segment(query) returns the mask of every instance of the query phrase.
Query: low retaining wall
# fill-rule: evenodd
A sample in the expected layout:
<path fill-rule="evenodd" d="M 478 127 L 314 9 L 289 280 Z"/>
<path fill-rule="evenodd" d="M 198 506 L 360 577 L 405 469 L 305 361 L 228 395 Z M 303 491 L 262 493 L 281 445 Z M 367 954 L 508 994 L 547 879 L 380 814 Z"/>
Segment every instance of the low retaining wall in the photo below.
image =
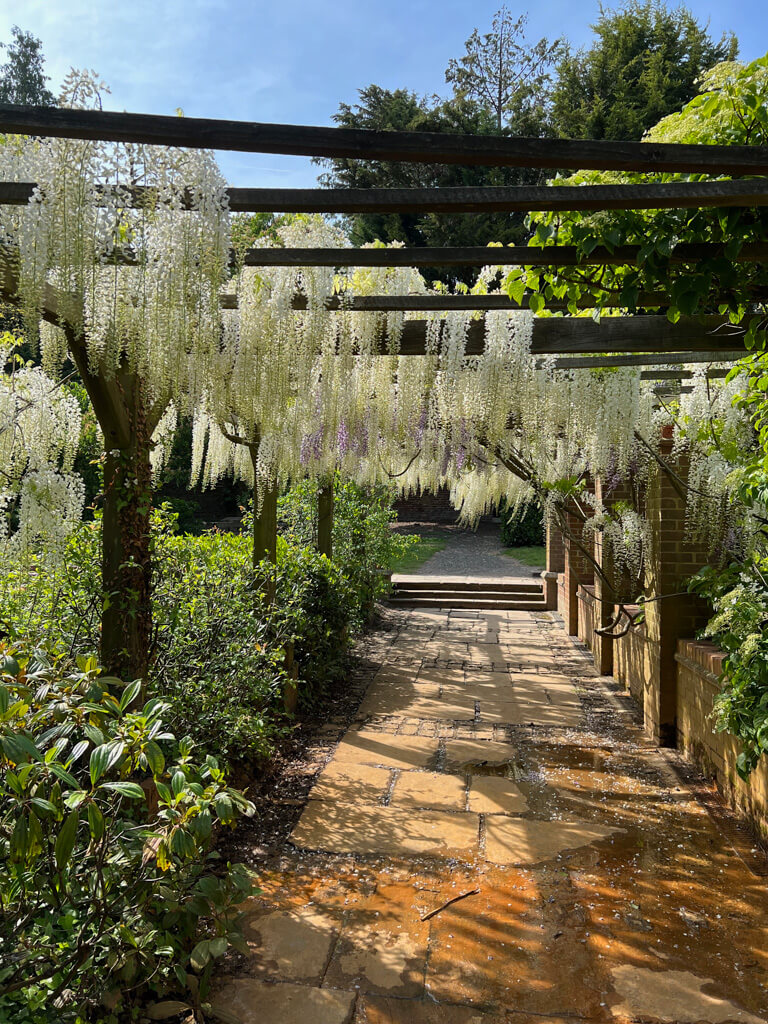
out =
<path fill-rule="evenodd" d="M 768 762 L 765 756 L 747 783 L 736 772 L 736 760 L 741 749 L 738 741 L 729 734 L 713 732 L 712 712 L 714 699 L 720 689 L 723 654 L 712 644 L 698 641 L 680 640 L 677 646 L 677 727 L 678 747 L 708 777 L 714 780 L 718 788 L 733 807 L 746 816 L 755 829 L 764 839 L 768 839 Z"/>
<path fill-rule="evenodd" d="M 654 677 L 652 662 L 654 658 L 658 660 L 657 646 L 648 638 L 645 622 L 631 628 L 626 635 L 613 641 L 614 649 L 614 676 L 640 705 L 644 706 L 647 681 Z M 639 610 L 639 606 L 626 606 L 628 612 L 634 616 Z"/>

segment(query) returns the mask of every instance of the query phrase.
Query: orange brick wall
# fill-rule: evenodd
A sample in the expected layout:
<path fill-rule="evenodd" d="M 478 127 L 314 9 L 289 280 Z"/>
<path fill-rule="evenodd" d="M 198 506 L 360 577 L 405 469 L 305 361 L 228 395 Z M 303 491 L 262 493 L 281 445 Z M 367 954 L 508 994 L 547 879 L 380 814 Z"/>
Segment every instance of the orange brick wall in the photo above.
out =
<path fill-rule="evenodd" d="M 597 611 L 594 590 L 594 586 L 586 586 L 580 585 L 577 592 L 578 606 L 578 638 L 587 646 L 590 651 L 594 651 L 595 641 L 594 631 L 597 625 Z"/>
<path fill-rule="evenodd" d="M 714 699 L 720 688 L 719 683 L 723 654 L 712 644 L 689 640 L 680 640 L 677 645 L 677 732 L 678 746 L 699 768 L 708 777 L 714 779 L 719 789 L 733 807 L 746 816 L 760 835 L 768 839 L 768 759 L 764 756 L 757 769 L 746 783 L 739 777 L 735 765 L 740 749 L 739 741 L 727 734 L 713 732 L 712 711 Z"/>

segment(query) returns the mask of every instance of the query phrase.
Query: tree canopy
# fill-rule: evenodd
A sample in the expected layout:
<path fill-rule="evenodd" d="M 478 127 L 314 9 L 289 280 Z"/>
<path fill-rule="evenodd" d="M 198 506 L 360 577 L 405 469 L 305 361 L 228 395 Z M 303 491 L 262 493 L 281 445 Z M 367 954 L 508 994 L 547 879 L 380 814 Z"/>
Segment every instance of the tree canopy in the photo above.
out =
<path fill-rule="evenodd" d="M 33 36 L 30 32 L 21 30 L 18 26 L 13 26 L 12 31 L 13 41 L 8 44 L 0 44 L 7 54 L 7 60 L 0 68 L 0 102 L 49 106 L 56 105 L 55 97 L 46 84 L 51 78 L 44 73 L 44 59 L 41 40 Z"/>
<path fill-rule="evenodd" d="M 562 40 L 549 41 L 544 37 L 531 46 L 525 40 L 526 13 L 514 20 L 507 6 L 502 6 L 493 18 L 491 32 L 481 35 L 476 28 L 465 44 L 466 55 L 450 61 L 445 76 L 447 82 L 453 84 L 456 98 L 469 98 L 493 114 L 498 134 L 506 126 L 516 134 L 527 134 L 520 129 L 526 121 L 541 119 L 544 102 L 550 83 L 550 71 L 562 48 Z"/>
<path fill-rule="evenodd" d="M 601 8 L 599 17 L 593 28 L 597 39 L 590 47 L 565 55 L 559 64 L 552 99 L 552 125 L 558 135 L 571 138 L 638 139 L 664 116 L 680 108 L 696 94 L 698 79 L 718 62 L 736 59 L 738 48 L 736 37 L 730 32 L 716 42 L 686 7 L 671 9 L 656 0 L 629 0 L 615 11 Z"/>

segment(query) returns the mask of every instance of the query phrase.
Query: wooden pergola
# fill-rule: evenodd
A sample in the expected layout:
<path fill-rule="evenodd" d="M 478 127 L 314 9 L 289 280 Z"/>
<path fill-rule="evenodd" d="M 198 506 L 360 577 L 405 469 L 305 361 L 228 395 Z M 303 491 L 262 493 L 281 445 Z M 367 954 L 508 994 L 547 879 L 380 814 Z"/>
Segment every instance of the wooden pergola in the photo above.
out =
<path fill-rule="evenodd" d="M 407 189 L 229 189 L 230 208 L 235 212 L 378 213 L 467 213 L 767 206 L 768 198 L 768 151 L 765 147 L 672 144 L 455 135 L 436 133 L 373 131 L 2 104 L 0 108 L 0 131 L 15 134 L 320 157 L 452 164 L 737 176 L 726 179 L 622 185 Z M 532 352 L 542 356 L 602 354 L 600 361 L 559 359 L 558 368 L 647 364 L 684 362 L 731 361 L 743 353 L 742 331 L 720 316 L 683 318 L 673 325 L 663 315 L 603 316 L 599 322 L 579 317 L 548 317 L 535 320 Z M 246 266 L 322 266 L 337 267 L 428 266 L 480 267 L 499 263 L 505 266 L 574 267 L 638 264 L 639 246 L 598 247 L 585 258 L 572 246 L 549 246 L 369 248 L 261 248 L 248 250 L 243 257 Z M 527 296 L 518 304 L 499 293 L 482 296 L 451 295 L 371 296 L 328 300 L 328 309 L 349 308 L 360 311 L 483 311 L 525 308 Z M 673 262 L 686 263 L 724 254 L 721 244 L 678 244 L 669 256 Z M 426 321 L 406 320 L 400 347 L 401 354 L 417 355 L 425 351 Z M 0 182 L 0 204 L 26 204 L 36 184 L 31 182 Z M 743 263 L 768 260 L 768 242 L 746 243 L 734 259 Z M 471 324 L 466 353 L 473 355 L 484 351 L 484 324 L 480 318 Z M 642 307 L 663 309 L 671 299 L 662 293 L 642 293 L 637 300 Z M 138 207 L 151 199 L 146 188 L 134 187 L 132 200 Z M 565 302 L 551 301 L 544 308 L 564 312 Z M 221 306 L 233 309 L 237 298 L 224 295 Z M 768 299 L 768 292 L 754 294 L 755 303 Z M 581 309 L 595 304 L 583 299 Z M 605 353 L 619 354 L 611 362 Z"/>
<path fill-rule="evenodd" d="M 768 207 L 768 147 L 664 144 L 371 131 L 0 104 L 0 133 L 330 158 L 452 164 L 693 175 L 699 180 L 616 185 L 409 189 L 229 189 L 229 205 L 233 212 L 497 214 L 541 211 L 736 208 Z M 662 389 L 691 376 L 683 364 L 729 364 L 745 354 L 744 328 L 715 313 L 683 318 L 672 325 L 664 314 L 591 317 L 560 315 L 535 318 L 531 347 L 533 355 L 560 369 L 648 366 L 641 374 Z M 640 264 L 640 247 L 595 248 L 587 257 L 571 246 L 548 246 L 368 248 L 256 248 L 231 259 L 249 266 L 408 267 L 591 267 Z M 148 582 L 152 554 L 147 543 L 137 553 L 125 547 L 126 528 L 133 537 L 149 534 L 148 511 L 111 502 L 105 485 L 103 587 L 106 593 L 137 592 L 138 614 L 125 615 L 116 601 L 102 615 L 102 661 L 119 674 L 124 670 L 133 678 L 144 674 L 151 616 Z M 125 454 L 125 464 L 108 458 L 104 477 L 118 483 L 125 475 L 149 480 L 150 424 L 136 415 L 133 403 L 139 386 L 128 371 L 109 377 L 91 372 L 82 340 L 61 316 L 69 298 L 48 289 L 42 314 L 53 323 L 61 322 L 103 431 L 107 450 Z M 526 308 L 529 295 L 517 302 L 498 292 L 486 295 L 332 296 L 325 301 L 329 311 L 439 313 L 460 310 L 477 314 L 470 323 L 466 351 L 470 355 L 482 354 L 485 344 L 484 312 Z M 406 319 L 397 351 L 414 356 L 426 353 L 427 318 Z M 678 266 L 714 257 L 728 257 L 722 244 L 680 244 L 668 256 Z M 0 294 L 13 302 L 18 286 L 18 253 L 0 248 Z M 254 556 L 264 552 L 264 539 L 275 535 L 275 492 L 254 524 Z M 0 204 L 25 205 L 34 191 L 35 182 L 0 182 Z M 321 489 L 319 545 L 330 551 L 332 488 Z M 768 260 L 768 241 L 744 244 L 734 259 L 743 265 Z M 670 294 L 638 294 L 636 308 L 662 310 L 671 304 Z M 150 189 L 134 187 L 129 199 L 136 207 L 155 201 Z M 556 315 L 568 312 L 568 303 L 552 299 L 543 307 Z M 221 295 L 223 309 L 237 308 L 237 295 Z M 755 305 L 768 300 L 768 288 L 752 295 Z M 109 257 L 130 264 L 134 256 L 128 251 Z M 381 352 L 390 351 L 385 328 L 381 328 Z M 586 297 L 576 307 L 587 310 L 597 304 Z M 306 306 L 306 298 L 295 295 L 294 308 Z M 723 368 L 708 367 L 709 376 L 722 376 Z"/>

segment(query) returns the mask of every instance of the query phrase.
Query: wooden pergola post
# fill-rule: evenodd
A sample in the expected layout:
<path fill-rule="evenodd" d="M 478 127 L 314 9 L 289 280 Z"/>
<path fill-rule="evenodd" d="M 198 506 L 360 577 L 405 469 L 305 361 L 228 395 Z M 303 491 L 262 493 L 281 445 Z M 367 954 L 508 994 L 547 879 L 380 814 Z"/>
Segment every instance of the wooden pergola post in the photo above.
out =
<path fill-rule="evenodd" d="M 333 549 L 334 490 L 333 480 L 322 485 L 318 491 L 317 548 L 320 554 L 332 559 Z"/>

